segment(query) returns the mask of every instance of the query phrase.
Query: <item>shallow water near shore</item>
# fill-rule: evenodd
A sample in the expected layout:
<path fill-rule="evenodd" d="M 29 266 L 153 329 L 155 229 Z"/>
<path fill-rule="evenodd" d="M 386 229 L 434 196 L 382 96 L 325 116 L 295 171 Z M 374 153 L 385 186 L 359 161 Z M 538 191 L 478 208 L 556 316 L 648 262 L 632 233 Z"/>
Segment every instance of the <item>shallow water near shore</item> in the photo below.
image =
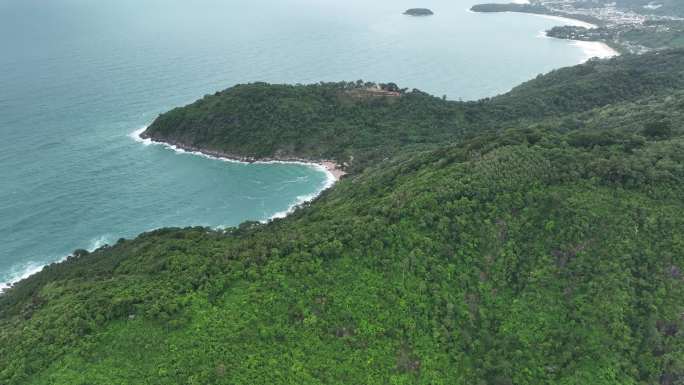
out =
<path fill-rule="evenodd" d="M 288 83 L 366 79 L 383 82 L 391 81 L 452 99 L 472 99 L 495 95 L 543 72 L 585 60 L 585 50 L 566 41 L 538 38 L 538 32 L 556 25 L 558 21 L 513 14 L 481 15 L 466 11 L 475 2 L 456 0 L 426 0 L 420 5 L 433 9 L 435 16 L 418 18 L 401 15 L 403 11 L 416 5 L 411 1 L 256 0 L 248 2 L 209 0 L 125 0 L 114 2 L 94 2 L 86 0 L 0 0 L 0 172 L 0 283 L 11 282 L 63 257 L 78 247 L 93 249 L 155 228 L 171 226 L 232 226 L 246 220 L 263 220 L 287 212 L 294 204 L 314 195 L 329 183 L 328 174 L 310 166 L 293 164 L 244 164 L 218 161 L 136 142 L 129 134 L 151 122 L 161 112 L 238 83 L 257 81 Z"/>

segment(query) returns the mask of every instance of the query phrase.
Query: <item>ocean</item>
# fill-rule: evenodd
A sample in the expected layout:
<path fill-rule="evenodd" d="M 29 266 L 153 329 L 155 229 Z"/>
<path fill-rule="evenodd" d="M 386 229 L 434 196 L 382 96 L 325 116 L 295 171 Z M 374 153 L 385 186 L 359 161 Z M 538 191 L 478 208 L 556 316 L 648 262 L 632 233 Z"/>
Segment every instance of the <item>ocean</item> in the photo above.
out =
<path fill-rule="evenodd" d="M 596 46 L 545 38 L 542 31 L 564 22 L 524 14 L 475 14 L 467 10 L 475 1 L 455 0 L 380 0 L 376 1 L 290 0 L 121 0 L 113 2 L 85 0 L 0 0 L 0 259 L 0 287 L 58 261 L 77 248 L 94 249 L 118 239 L 161 227 L 209 226 L 218 227 L 234 226 L 246 220 L 264 220 L 287 213 L 294 204 L 313 197 L 330 184 L 329 176 L 318 168 L 299 164 L 245 164 L 221 161 L 135 141 L 133 133 L 151 123 L 159 113 L 236 84 L 260 81 L 276 83 L 303 83 L 360 79 L 398 84 L 455 100 L 470 100 L 495 95 L 548 70 L 578 63 L 603 50 Z M 403 16 L 403 10 L 417 6 L 432 8 L 436 15 L 422 18 Z"/>

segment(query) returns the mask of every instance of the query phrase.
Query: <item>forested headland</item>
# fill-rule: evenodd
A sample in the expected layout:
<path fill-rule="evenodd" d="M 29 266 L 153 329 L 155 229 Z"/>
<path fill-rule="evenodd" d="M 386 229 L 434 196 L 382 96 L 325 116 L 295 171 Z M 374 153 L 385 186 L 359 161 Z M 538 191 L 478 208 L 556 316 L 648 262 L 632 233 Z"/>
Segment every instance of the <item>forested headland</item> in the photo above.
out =
<path fill-rule="evenodd" d="M 500 96 L 473 102 L 446 101 L 417 90 L 361 82 L 306 85 L 272 85 L 260 83 L 237 86 L 161 115 L 146 131 L 147 137 L 239 157 L 333 159 L 346 166 L 351 173 L 314 201 L 287 217 L 264 224 L 248 222 L 225 231 L 205 228 L 161 229 L 90 252 L 82 251 L 21 282 L 0 297 L 0 383 L 5 384 L 473 384 L 678 384 L 684 380 L 684 133 L 684 50 L 671 50 L 591 62 L 542 75 Z"/>

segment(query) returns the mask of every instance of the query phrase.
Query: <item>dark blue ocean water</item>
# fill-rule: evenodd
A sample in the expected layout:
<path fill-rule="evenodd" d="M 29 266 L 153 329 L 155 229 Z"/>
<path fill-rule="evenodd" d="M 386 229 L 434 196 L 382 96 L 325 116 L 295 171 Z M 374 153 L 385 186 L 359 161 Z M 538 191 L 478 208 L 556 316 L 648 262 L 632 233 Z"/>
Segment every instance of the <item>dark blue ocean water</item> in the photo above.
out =
<path fill-rule="evenodd" d="M 249 165 L 223 162 L 175 152 L 160 146 L 146 146 L 131 139 L 130 133 L 150 123 L 161 112 L 238 83 L 261 81 L 283 83 L 362 79 L 394 82 L 452 98 L 473 99 L 502 92 L 518 83 L 550 69 L 580 62 L 587 54 L 569 42 L 540 38 L 540 32 L 558 23 L 529 15 L 478 15 L 467 11 L 474 1 L 455 0 L 387 1 L 334 0 L 128 0 L 106 1 L 80 0 L 0 0 L 0 282 L 7 282 L 61 258 L 77 248 L 92 248 L 162 226 L 231 226 L 248 219 L 263 220 L 286 210 L 303 197 L 317 193 L 325 184 L 328 176 L 319 170 L 301 165 Z M 400 13 L 415 5 L 431 7 L 437 15 L 427 18 L 411 18 Z"/>

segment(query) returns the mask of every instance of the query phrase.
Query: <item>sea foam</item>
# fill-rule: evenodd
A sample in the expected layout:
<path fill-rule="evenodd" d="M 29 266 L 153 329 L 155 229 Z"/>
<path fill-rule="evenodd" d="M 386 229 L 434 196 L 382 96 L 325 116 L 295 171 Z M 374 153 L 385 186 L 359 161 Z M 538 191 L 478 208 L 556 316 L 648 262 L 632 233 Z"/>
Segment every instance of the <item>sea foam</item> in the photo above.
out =
<path fill-rule="evenodd" d="M 7 282 L 0 283 L 0 293 L 4 292 L 6 289 L 10 288 L 13 284 L 41 271 L 45 265 L 37 262 L 30 261 L 28 262 L 13 266 L 10 270 L 8 274 Z M 60 260 L 61 262 L 64 258 Z"/>
<path fill-rule="evenodd" d="M 266 223 L 271 220 L 284 218 L 294 212 L 299 207 L 307 203 L 312 201 L 320 195 L 324 191 L 333 186 L 336 182 L 335 176 L 324 166 L 317 164 L 306 164 L 326 174 L 326 180 L 322 186 L 315 192 L 311 194 L 298 196 L 286 210 L 275 213 L 266 220 L 262 221 L 262 223 Z"/>

